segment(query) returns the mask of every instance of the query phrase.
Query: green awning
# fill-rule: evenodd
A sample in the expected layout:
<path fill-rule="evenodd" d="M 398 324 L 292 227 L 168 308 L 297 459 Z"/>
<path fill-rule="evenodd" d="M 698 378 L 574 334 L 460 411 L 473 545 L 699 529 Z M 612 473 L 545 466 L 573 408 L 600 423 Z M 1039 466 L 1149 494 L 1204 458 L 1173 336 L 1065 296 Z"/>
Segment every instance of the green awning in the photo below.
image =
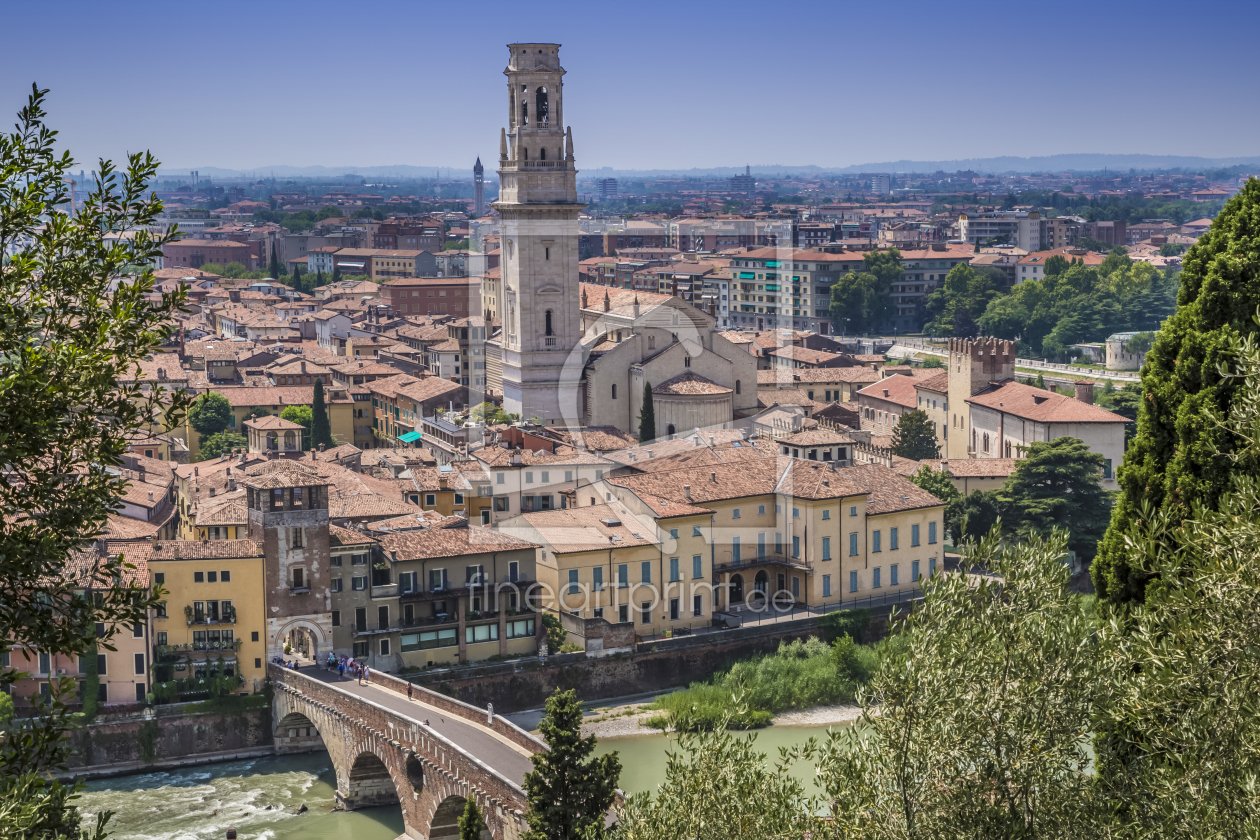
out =
<path fill-rule="evenodd" d="M 410 443 L 422 438 L 422 433 L 415 431 L 411 431 L 398 436 L 398 440 Z"/>

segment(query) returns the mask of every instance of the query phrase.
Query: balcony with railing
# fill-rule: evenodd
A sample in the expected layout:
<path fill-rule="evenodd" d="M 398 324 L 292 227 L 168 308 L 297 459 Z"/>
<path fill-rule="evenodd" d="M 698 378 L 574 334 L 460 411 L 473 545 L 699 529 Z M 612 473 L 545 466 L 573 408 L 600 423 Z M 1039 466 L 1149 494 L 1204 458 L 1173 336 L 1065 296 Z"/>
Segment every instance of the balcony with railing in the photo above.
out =
<path fill-rule="evenodd" d="M 785 549 L 759 551 L 755 548 L 751 551 L 743 551 L 737 557 L 730 546 L 717 548 L 713 567 L 715 575 L 730 572 L 738 572 L 761 566 L 770 565 L 800 570 L 812 575 L 814 570 L 812 563 L 800 557 L 794 557 Z"/>
<path fill-rule="evenodd" d="M 220 611 L 196 611 L 192 605 L 185 605 L 184 612 L 187 626 L 203 625 L 237 624 L 237 613 L 234 607 L 225 607 Z"/>

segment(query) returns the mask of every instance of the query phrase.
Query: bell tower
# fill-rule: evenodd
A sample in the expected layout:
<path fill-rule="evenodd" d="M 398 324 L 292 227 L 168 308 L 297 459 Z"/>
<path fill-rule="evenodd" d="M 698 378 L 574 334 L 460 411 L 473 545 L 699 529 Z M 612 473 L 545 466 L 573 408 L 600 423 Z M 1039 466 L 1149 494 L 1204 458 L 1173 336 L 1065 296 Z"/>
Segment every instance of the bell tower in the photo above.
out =
<path fill-rule="evenodd" d="M 562 79 L 565 73 L 558 59 L 559 44 L 509 44 L 510 55 L 507 69 L 509 117 L 507 129 L 501 132 L 499 169 L 500 191 L 494 207 L 500 213 L 502 297 L 499 314 L 503 324 L 502 340 L 504 410 L 551 425 L 564 423 L 566 415 L 576 420 L 576 396 L 583 360 L 571 358 L 574 352 L 581 353 L 578 268 L 579 212 L 586 206 L 577 200 L 572 134 L 564 127 Z"/>

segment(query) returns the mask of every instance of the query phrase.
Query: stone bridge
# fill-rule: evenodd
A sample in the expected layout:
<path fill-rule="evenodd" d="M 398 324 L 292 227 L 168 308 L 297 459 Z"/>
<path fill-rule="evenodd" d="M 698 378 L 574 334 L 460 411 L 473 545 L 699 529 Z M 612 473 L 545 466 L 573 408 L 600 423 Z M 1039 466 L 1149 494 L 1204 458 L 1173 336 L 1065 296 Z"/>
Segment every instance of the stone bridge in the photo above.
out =
<path fill-rule="evenodd" d="M 546 749 L 542 742 L 511 723 L 484 710 L 417 686 L 413 688 L 414 700 L 407 699 L 407 682 L 388 675 L 372 673 L 370 686 L 320 670 L 293 671 L 270 663 L 268 673 L 274 692 L 275 743 L 278 754 L 326 749 L 335 768 L 338 805 L 346 809 L 399 803 L 404 819 L 404 834 L 398 839 L 433 840 L 459 837 L 457 821 L 470 797 L 475 799 L 488 827 L 482 838 L 517 840 L 527 829 L 522 815 L 528 804 L 522 788 L 524 776 L 533 768 L 529 756 Z"/>

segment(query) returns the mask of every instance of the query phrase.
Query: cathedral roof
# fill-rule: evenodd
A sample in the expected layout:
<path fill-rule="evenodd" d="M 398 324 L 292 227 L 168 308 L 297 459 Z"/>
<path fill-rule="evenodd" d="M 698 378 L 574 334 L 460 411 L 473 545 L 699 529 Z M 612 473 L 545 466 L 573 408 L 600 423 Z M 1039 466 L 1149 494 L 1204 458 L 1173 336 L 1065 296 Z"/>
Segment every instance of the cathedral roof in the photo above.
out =
<path fill-rule="evenodd" d="M 685 372 L 653 387 L 653 394 L 674 395 L 716 395 L 732 393 L 732 389 L 718 384 L 708 379 L 691 372 Z"/>

